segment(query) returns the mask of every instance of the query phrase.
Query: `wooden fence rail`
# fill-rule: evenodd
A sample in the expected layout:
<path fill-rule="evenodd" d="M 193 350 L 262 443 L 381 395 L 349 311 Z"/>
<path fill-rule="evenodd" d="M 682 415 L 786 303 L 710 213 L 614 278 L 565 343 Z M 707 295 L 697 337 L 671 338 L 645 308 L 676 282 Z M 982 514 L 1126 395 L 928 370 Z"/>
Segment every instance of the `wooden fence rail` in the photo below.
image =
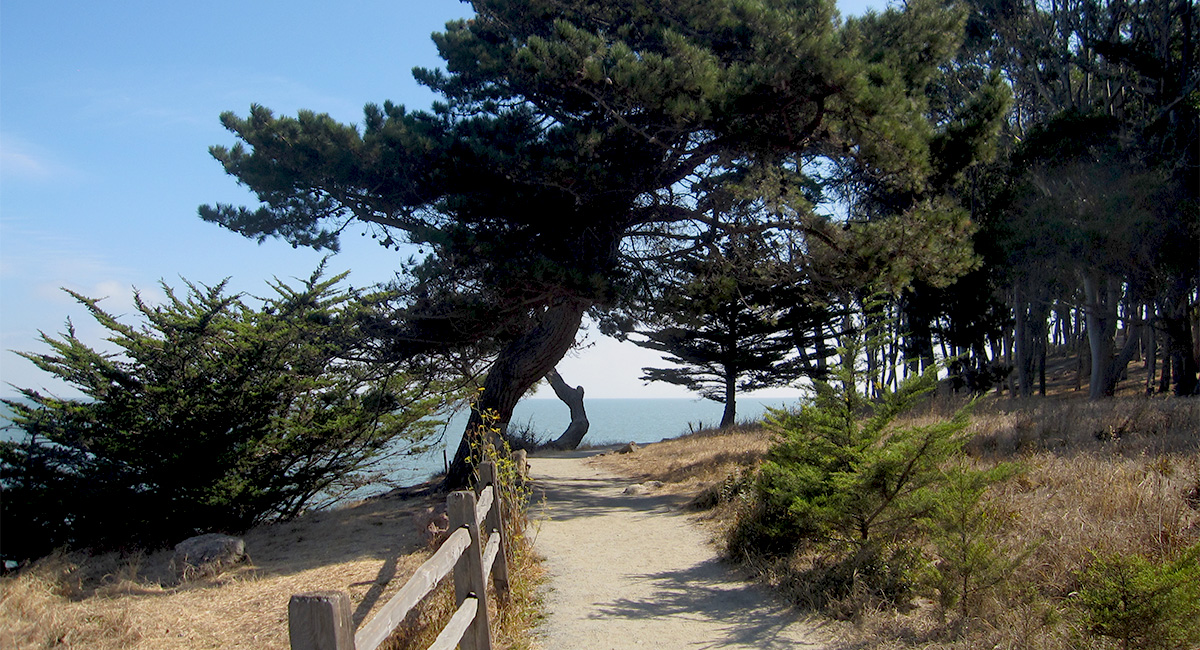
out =
<path fill-rule="evenodd" d="M 416 606 L 449 574 L 453 573 L 457 610 L 428 650 L 491 650 L 486 582 L 490 574 L 498 597 L 505 600 L 509 593 L 507 553 L 495 463 L 486 462 L 479 465 L 480 480 L 475 491 L 465 490 L 450 493 L 447 498 L 447 511 L 452 532 L 439 548 L 380 610 L 377 614 L 355 631 L 352 619 L 349 595 L 339 591 L 312 592 L 293 595 L 288 603 L 290 650 L 376 650 Z M 480 531 L 487 531 L 486 543 Z"/>

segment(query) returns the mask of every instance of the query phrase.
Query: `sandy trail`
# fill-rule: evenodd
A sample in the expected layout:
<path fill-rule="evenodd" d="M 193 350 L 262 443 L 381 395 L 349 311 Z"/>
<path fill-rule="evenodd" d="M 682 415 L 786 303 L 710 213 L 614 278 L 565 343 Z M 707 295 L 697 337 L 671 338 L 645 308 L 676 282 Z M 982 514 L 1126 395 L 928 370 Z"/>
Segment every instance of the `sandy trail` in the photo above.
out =
<path fill-rule="evenodd" d="M 825 647 L 812 622 L 788 609 L 760 588 L 743 580 L 730 568 L 720 562 L 704 531 L 693 525 L 679 507 L 678 497 L 652 494 L 628 495 L 623 492 L 633 481 L 617 477 L 586 462 L 587 453 L 577 452 L 530 458 L 531 470 L 537 486 L 535 510 L 536 548 L 545 557 L 548 580 L 546 599 L 547 619 L 538 630 L 541 646 L 547 650 L 617 650 L 652 647 L 658 650 L 723 648 L 816 650 Z"/>

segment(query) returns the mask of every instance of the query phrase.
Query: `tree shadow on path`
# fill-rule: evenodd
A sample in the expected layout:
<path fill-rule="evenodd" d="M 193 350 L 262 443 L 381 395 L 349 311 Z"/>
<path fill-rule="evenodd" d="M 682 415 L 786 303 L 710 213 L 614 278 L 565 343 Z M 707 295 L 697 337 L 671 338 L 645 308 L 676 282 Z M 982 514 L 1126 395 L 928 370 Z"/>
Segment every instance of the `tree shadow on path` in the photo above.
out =
<path fill-rule="evenodd" d="M 798 641 L 785 632 L 791 625 L 805 622 L 805 617 L 781 604 L 755 584 L 743 581 L 726 565 L 715 558 L 684 569 L 636 576 L 636 579 L 652 582 L 651 595 L 634 599 L 624 598 L 600 605 L 593 618 L 619 617 L 629 619 L 658 619 L 673 617 L 718 623 L 723 637 L 699 648 L 719 648 L 735 645 L 768 650 L 790 648 L 823 648 L 823 643 Z"/>
<path fill-rule="evenodd" d="M 653 627 L 653 621 L 677 619 L 707 626 L 710 639 L 686 645 L 690 648 L 713 648 L 736 647 L 772 650 L 787 648 L 826 648 L 824 634 L 811 634 L 821 625 L 812 618 L 789 607 L 765 589 L 746 580 L 713 553 L 698 561 L 680 558 L 680 567 L 635 574 L 614 566 L 613 575 L 639 586 L 620 598 L 610 599 L 594 603 L 583 615 L 590 620 L 643 620 Z M 658 493 L 628 494 L 624 490 L 635 481 L 576 466 L 572 476 L 558 470 L 567 468 L 557 462 L 535 464 L 535 499 L 542 502 L 542 514 L 547 522 L 567 522 L 596 518 L 596 534 L 605 535 L 612 516 L 644 520 L 686 516 L 682 510 L 688 499 L 684 496 Z M 660 539 L 667 554 L 672 540 L 647 520 L 640 530 L 644 536 Z M 586 461 L 573 459 L 572 464 Z"/>

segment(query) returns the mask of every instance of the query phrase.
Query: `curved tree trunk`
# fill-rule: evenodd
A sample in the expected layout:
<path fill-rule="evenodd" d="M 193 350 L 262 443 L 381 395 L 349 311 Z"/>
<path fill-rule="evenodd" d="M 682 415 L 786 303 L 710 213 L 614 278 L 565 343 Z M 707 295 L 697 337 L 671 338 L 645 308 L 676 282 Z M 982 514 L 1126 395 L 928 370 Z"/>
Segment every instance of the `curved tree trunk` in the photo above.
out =
<path fill-rule="evenodd" d="M 582 316 L 591 303 L 577 299 L 562 299 L 547 308 L 538 324 L 503 348 L 489 370 L 481 393 L 474 405 L 462 439 L 446 476 L 445 485 L 448 489 L 457 489 L 469 485 L 475 463 L 471 451 L 472 438 L 488 434 L 487 427 L 496 427 L 502 435 L 507 427 L 516 404 L 532 385 L 550 372 L 572 346 L 582 322 Z M 488 421 L 483 414 L 494 415 L 495 422 Z"/>
<path fill-rule="evenodd" d="M 1091 362 L 1092 370 L 1088 397 L 1093 400 L 1111 397 L 1115 394 L 1117 386 L 1130 361 L 1138 350 L 1141 338 L 1141 320 L 1136 320 L 1128 325 L 1126 339 L 1122 348 L 1117 351 L 1115 340 L 1118 318 L 1118 306 L 1121 294 L 1121 288 L 1118 279 L 1110 277 L 1106 279 L 1085 273 L 1084 280 L 1088 334 L 1091 350 Z"/>
<path fill-rule="evenodd" d="M 556 369 L 552 369 L 545 376 L 558 397 L 562 401 L 569 407 L 571 419 L 567 429 L 550 446 L 558 449 L 573 450 L 577 448 L 586 434 L 590 425 L 583 405 L 584 389 L 581 385 L 572 389 L 562 378 Z"/>

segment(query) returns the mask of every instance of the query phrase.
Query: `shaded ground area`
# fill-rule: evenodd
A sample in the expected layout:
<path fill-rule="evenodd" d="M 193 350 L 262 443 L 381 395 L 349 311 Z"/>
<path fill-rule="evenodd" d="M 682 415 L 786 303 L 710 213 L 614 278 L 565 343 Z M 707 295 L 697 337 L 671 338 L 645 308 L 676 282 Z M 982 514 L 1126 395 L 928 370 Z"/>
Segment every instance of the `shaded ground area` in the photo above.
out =
<path fill-rule="evenodd" d="M 682 497 L 661 493 L 625 494 L 632 483 L 586 461 L 589 451 L 544 455 L 530 460 L 540 506 L 535 508 L 536 548 L 544 557 L 549 582 L 546 597 L 547 620 L 540 629 L 540 644 L 548 650 L 612 650 L 653 647 L 659 650 L 720 648 L 773 649 L 826 647 L 815 623 L 785 606 L 764 590 L 743 580 L 733 569 L 721 563 L 702 529 L 692 524 L 681 509 Z"/>

